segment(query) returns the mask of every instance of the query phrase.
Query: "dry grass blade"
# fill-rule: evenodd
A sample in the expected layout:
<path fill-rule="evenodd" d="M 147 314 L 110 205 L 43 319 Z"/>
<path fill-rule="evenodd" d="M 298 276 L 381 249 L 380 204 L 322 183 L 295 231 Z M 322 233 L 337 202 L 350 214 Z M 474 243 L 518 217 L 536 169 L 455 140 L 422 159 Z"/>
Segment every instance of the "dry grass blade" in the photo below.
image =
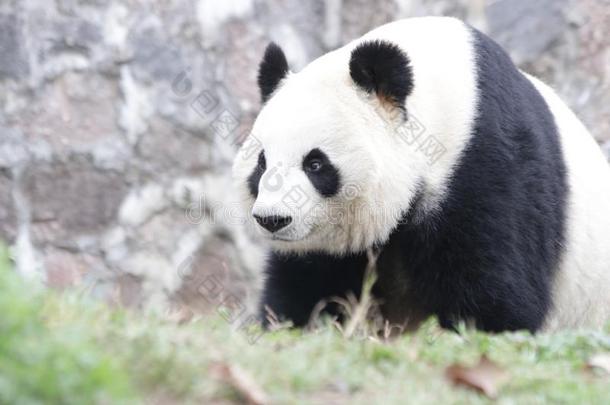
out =
<path fill-rule="evenodd" d="M 265 306 L 265 317 L 268 323 L 267 329 L 270 331 L 278 331 L 284 329 L 289 329 L 293 326 L 291 321 L 281 321 L 277 315 L 269 306 Z"/>
<path fill-rule="evenodd" d="M 216 376 L 220 380 L 224 382 L 236 390 L 248 404 L 255 405 L 261 405 L 269 403 L 268 397 L 259 385 L 243 370 L 237 366 L 228 364 L 223 362 L 220 362 L 213 365 L 211 369 L 212 374 Z"/>
<path fill-rule="evenodd" d="M 376 279 L 376 264 L 377 256 L 371 249 L 367 249 L 367 254 L 368 262 L 365 271 L 364 279 L 360 298 L 357 304 L 353 307 L 348 321 L 344 329 L 344 335 L 347 339 L 353 336 L 360 326 L 366 323 L 369 311 L 373 305 L 373 299 L 371 295 L 371 291 Z"/>
<path fill-rule="evenodd" d="M 455 365 L 449 366 L 446 370 L 446 376 L 454 385 L 461 385 L 481 392 L 490 398 L 496 398 L 500 387 L 508 381 L 508 373 L 485 356 L 482 356 L 478 364 L 471 367 L 467 367 L 460 365 Z"/>

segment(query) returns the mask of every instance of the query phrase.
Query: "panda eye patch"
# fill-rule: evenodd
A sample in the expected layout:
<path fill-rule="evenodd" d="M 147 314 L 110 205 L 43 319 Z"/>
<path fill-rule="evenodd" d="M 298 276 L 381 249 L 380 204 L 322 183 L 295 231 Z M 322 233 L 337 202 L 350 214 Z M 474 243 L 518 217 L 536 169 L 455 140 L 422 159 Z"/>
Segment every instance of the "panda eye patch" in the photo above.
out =
<path fill-rule="evenodd" d="M 258 168 L 264 171 L 265 169 L 266 171 L 266 159 L 264 153 L 264 151 L 261 151 L 258 157 L 258 163 L 257 161 Z"/>
<path fill-rule="evenodd" d="M 258 196 L 258 187 L 260 180 L 262 176 L 266 170 L 266 161 L 263 149 L 258 156 L 258 160 L 256 165 L 247 180 L 248 188 L 252 197 L 255 198 Z"/>
<path fill-rule="evenodd" d="M 340 186 L 340 179 L 339 172 L 336 167 L 332 164 L 327 155 L 319 149 L 315 148 L 310 151 L 304 158 L 302 164 L 302 168 L 305 173 L 318 192 L 325 197 L 330 197 L 336 194 Z"/>

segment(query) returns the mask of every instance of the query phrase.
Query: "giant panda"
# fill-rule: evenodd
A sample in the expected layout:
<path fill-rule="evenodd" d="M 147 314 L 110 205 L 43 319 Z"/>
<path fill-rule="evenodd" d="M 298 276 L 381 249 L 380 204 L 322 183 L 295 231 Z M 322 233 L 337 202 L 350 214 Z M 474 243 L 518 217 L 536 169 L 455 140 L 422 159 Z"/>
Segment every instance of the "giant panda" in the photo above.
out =
<path fill-rule="evenodd" d="M 533 332 L 604 325 L 610 314 L 610 169 L 602 153 L 582 123 L 547 85 L 518 69 L 498 43 L 458 19 L 443 17 L 425 17 L 402 20 L 378 27 L 362 37 L 316 59 L 296 74 L 290 71 L 283 49 L 272 43 L 266 49 L 257 74 L 263 106 L 252 127 L 252 131 L 236 155 L 233 172 L 248 225 L 270 247 L 261 302 L 262 322 L 269 313 L 298 327 L 307 324 L 318 303 L 361 292 L 364 270 L 374 254 L 377 277 L 372 291 L 387 322 L 411 330 L 427 317 L 436 316 L 443 328 L 455 329 L 461 322 L 489 332 L 524 330 Z M 329 303 L 324 310 L 339 316 L 337 307 Z"/>

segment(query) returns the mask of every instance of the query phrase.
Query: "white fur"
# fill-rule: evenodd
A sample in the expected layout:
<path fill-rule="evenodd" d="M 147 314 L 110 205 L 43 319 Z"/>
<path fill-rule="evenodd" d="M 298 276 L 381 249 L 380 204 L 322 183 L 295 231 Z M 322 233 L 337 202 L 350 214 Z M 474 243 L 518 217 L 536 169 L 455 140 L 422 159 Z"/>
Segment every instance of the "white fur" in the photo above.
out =
<path fill-rule="evenodd" d="M 567 327 L 601 327 L 610 317 L 610 167 L 597 144 L 584 126 L 569 108 L 560 99 L 553 90 L 537 79 L 526 74 L 545 99 L 554 116 L 560 135 L 564 157 L 567 168 L 569 191 L 567 206 L 567 232 L 565 240 L 565 249 L 555 283 L 553 293 L 554 308 L 546 322 L 545 330 L 554 330 Z"/>
<path fill-rule="evenodd" d="M 474 58 L 469 31 L 461 21 L 451 18 L 427 17 L 399 21 L 379 27 L 363 37 L 317 59 L 300 72 L 287 77 L 262 110 L 254 125 L 250 141 L 237 156 L 234 171 L 247 210 L 260 215 L 291 215 L 294 219 L 291 225 L 273 236 L 291 241 L 270 240 L 275 249 L 295 251 L 321 250 L 339 254 L 364 249 L 376 242 L 385 241 L 411 203 L 419 186 L 425 184 L 427 198 L 423 203 L 424 210 L 434 210 L 445 191 L 449 177 L 469 137 L 475 110 L 476 91 Z M 394 43 L 404 50 L 411 60 L 415 86 L 407 101 L 407 111 L 426 128 L 416 143 L 409 144 L 399 126 L 403 123 L 399 115 L 387 110 L 376 97 L 369 96 L 354 84 L 349 74 L 350 53 L 362 40 L 383 39 Z M 341 171 L 343 188 L 336 197 L 325 199 L 316 192 L 301 169 L 302 159 L 312 148 L 321 148 Z M 258 149 L 252 145 L 263 146 L 267 162 L 267 171 L 263 177 L 256 202 L 249 196 L 245 181 L 257 163 Z M 282 200 L 295 186 L 307 196 L 309 210 L 287 208 Z M 428 138 L 440 143 L 445 151 L 432 165 L 419 147 Z M 254 228 L 271 239 L 271 235 L 250 221 Z"/>

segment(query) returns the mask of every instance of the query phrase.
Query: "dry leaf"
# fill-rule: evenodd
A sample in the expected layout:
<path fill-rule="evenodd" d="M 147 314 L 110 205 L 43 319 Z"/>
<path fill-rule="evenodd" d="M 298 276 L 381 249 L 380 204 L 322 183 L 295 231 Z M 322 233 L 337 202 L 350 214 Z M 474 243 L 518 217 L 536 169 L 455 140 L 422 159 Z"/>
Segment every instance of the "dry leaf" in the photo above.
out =
<path fill-rule="evenodd" d="M 219 362 L 212 366 L 211 371 L 221 380 L 232 387 L 245 399 L 248 404 L 257 405 L 263 405 L 269 403 L 267 396 L 260 386 L 243 370 L 237 366 L 232 366 L 228 364 Z"/>
<path fill-rule="evenodd" d="M 599 353 L 594 355 L 589 359 L 587 363 L 587 367 L 591 369 L 598 369 L 603 371 L 608 374 L 610 374 L 610 353 Z"/>
<path fill-rule="evenodd" d="M 478 390 L 490 398 L 496 398 L 499 388 L 508 381 L 508 373 L 490 360 L 486 356 L 482 356 L 478 364 L 471 367 L 467 367 L 459 365 L 455 365 L 449 366 L 446 370 L 446 375 L 453 384 L 465 386 L 469 388 Z"/>

